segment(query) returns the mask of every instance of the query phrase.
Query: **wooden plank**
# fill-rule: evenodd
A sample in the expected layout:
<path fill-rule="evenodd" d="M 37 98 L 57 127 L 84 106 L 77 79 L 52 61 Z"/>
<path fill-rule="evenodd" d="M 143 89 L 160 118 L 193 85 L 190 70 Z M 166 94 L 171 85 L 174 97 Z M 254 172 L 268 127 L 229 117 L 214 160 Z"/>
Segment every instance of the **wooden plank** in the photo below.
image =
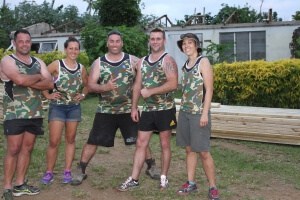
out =
<path fill-rule="evenodd" d="M 275 108 L 257 107 L 237 106 L 233 106 L 221 105 L 220 108 L 211 108 L 211 113 L 214 114 L 234 115 L 239 116 L 256 116 L 260 117 L 264 116 L 269 117 L 281 118 L 296 119 L 300 119 L 300 109 L 293 109 Z"/>
<path fill-rule="evenodd" d="M 282 124 L 287 125 L 299 125 L 300 127 L 300 121 L 297 119 L 282 118 L 266 116 L 249 116 L 233 115 L 215 114 L 215 113 L 211 115 L 212 119 L 212 120 L 227 121 L 246 122 L 252 122 L 268 124 L 274 124 L 278 125 Z"/>
<path fill-rule="evenodd" d="M 222 138 L 231 139 L 243 140 L 252 141 L 264 142 L 273 143 L 285 144 L 300 145 L 300 136 L 291 136 L 275 135 L 271 133 L 267 134 L 255 133 L 242 132 L 218 130 L 214 130 L 212 133 L 212 137 Z"/>

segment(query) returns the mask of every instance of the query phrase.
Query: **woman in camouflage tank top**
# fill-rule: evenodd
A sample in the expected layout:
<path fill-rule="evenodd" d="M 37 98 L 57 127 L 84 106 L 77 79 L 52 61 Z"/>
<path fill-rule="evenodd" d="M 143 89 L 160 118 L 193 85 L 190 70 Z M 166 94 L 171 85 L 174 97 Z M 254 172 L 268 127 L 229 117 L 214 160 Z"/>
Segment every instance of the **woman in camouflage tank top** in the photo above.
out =
<path fill-rule="evenodd" d="M 203 168 L 207 177 L 209 187 L 208 192 L 208 196 L 210 200 L 219 200 L 219 194 L 216 186 L 214 161 L 209 151 L 210 149 L 211 123 L 210 112 L 210 108 L 213 92 L 213 71 L 208 58 L 202 56 L 201 51 L 200 42 L 196 34 L 191 33 L 187 33 L 180 36 L 180 40 L 177 43 L 179 48 L 188 58 L 188 59 L 182 68 L 182 97 L 178 120 L 178 124 L 176 134 L 176 141 L 178 146 L 184 146 L 186 151 L 186 164 L 188 180 L 181 187 L 177 192 L 180 195 L 186 195 L 198 189 L 195 182 L 195 176 L 197 161 L 197 157 L 199 156 L 202 162 Z"/>
<path fill-rule="evenodd" d="M 52 93 L 48 91 L 43 92 L 44 96 L 50 101 L 48 118 L 49 136 L 49 145 L 47 151 L 47 168 L 45 173 L 41 180 L 42 184 L 49 184 L 54 180 L 53 172 L 58 152 L 58 148 L 60 143 L 63 130 L 65 129 L 65 162 L 64 171 L 62 179 L 62 183 L 68 183 L 72 181 L 71 168 L 75 152 L 75 141 L 76 131 L 78 124 L 81 120 L 81 112 L 80 101 L 84 99 L 88 92 L 87 85 L 87 72 L 83 65 L 79 64 L 76 60 L 80 52 L 80 42 L 75 38 L 69 38 L 65 43 L 65 48 L 66 58 L 61 60 L 57 60 L 51 63 L 48 67 L 49 72 L 52 74 L 54 81 L 54 89 Z"/>

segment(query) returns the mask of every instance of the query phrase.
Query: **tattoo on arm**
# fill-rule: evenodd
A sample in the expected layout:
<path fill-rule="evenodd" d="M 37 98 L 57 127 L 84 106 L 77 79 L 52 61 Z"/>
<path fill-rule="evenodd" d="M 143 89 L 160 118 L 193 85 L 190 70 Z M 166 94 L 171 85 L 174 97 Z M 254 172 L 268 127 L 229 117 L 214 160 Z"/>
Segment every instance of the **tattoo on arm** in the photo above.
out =
<path fill-rule="evenodd" d="M 177 66 L 174 60 L 171 59 L 167 61 L 165 65 L 165 69 L 166 73 L 173 73 L 177 72 Z"/>

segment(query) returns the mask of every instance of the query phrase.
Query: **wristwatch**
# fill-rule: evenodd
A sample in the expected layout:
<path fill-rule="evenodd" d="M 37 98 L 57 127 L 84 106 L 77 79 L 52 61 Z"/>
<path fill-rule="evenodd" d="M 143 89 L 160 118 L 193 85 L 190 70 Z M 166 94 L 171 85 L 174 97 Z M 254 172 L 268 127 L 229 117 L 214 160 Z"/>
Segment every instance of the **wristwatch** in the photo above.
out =
<path fill-rule="evenodd" d="M 83 98 L 84 97 L 87 96 L 83 93 L 81 94 Z"/>

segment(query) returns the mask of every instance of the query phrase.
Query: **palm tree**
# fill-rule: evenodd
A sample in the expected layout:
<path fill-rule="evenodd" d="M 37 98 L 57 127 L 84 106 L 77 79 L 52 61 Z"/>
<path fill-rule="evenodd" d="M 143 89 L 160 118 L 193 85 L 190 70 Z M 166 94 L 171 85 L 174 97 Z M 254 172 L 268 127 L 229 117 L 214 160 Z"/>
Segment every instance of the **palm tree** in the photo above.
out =
<path fill-rule="evenodd" d="M 93 8 L 94 2 L 94 0 L 82 0 L 88 3 L 88 6 L 86 10 L 89 14 L 90 16 L 91 14 L 91 12 Z"/>

